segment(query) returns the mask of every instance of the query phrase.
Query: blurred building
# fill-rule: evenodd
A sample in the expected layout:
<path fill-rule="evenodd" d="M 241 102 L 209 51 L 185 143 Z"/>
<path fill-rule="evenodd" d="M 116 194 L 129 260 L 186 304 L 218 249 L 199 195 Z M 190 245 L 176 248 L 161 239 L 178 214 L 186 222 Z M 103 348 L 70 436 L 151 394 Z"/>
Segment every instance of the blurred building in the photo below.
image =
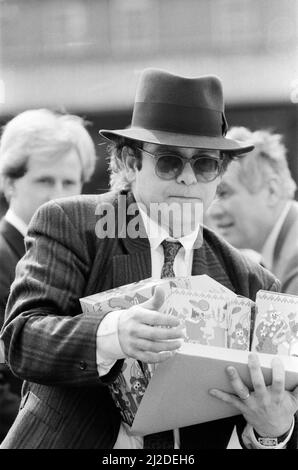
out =
<path fill-rule="evenodd" d="M 251 128 L 268 127 L 284 134 L 289 151 L 290 166 L 298 183 L 298 2 L 294 0 L 66 0 L 0 0 L 0 122 L 4 122 L 13 115 L 28 108 L 44 106 L 81 114 L 94 124 L 89 129 L 96 142 L 100 143 L 97 129 L 123 127 L 129 124 L 136 83 L 141 69 L 152 66 L 187 75 L 217 74 L 223 81 L 229 125 L 245 125 Z M 101 158 L 94 178 L 84 191 L 100 191 L 107 187 L 106 161 Z M 98 146 L 98 153 L 103 156 L 105 148 Z"/>

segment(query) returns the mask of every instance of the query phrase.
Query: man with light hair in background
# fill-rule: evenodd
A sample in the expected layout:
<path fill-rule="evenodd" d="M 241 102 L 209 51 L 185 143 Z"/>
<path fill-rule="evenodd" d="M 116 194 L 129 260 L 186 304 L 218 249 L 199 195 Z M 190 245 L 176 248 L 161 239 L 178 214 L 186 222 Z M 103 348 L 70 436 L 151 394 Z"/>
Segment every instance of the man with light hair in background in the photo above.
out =
<path fill-rule="evenodd" d="M 259 262 L 275 274 L 281 282 L 281 288 L 282 292 L 298 295 L 298 203 L 294 199 L 296 185 L 290 173 L 288 165 L 286 148 L 282 141 L 282 136 L 266 130 L 260 130 L 253 132 L 243 127 L 233 127 L 228 133 L 228 137 L 245 143 L 249 142 L 255 146 L 249 156 L 231 163 L 218 188 L 217 196 L 209 211 L 210 222 L 228 242 L 240 249 L 253 250 L 258 253 Z"/>
<path fill-rule="evenodd" d="M 15 270 L 17 262 L 25 253 L 24 237 L 30 220 L 37 208 L 44 203 L 57 198 L 76 195 L 81 193 L 83 184 L 89 180 L 95 168 L 96 156 L 94 144 L 85 127 L 87 123 L 79 116 L 59 113 L 46 109 L 32 109 L 19 114 L 7 123 L 3 129 L 0 145 L 0 166 L 1 188 L 9 207 L 0 224 L 0 329 L 4 321 L 5 308 L 10 288 L 15 276 Z M 17 412 L 21 382 L 13 377 L 2 363 L 0 373 L 0 441 L 4 438 Z"/>

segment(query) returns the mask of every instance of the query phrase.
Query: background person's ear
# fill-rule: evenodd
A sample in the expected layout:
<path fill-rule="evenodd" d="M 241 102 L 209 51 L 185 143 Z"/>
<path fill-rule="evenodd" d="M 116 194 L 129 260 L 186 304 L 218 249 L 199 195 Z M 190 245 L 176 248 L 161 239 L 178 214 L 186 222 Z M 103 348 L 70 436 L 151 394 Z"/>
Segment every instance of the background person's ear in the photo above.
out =
<path fill-rule="evenodd" d="M 283 199 L 282 190 L 282 186 L 278 177 L 274 175 L 272 175 L 267 181 L 267 190 L 268 204 L 270 207 L 274 207 Z"/>
<path fill-rule="evenodd" d="M 1 184 L 3 193 L 7 202 L 9 203 L 14 193 L 15 185 L 15 180 L 12 178 L 5 176 L 7 177 L 2 177 L 2 179 Z"/>

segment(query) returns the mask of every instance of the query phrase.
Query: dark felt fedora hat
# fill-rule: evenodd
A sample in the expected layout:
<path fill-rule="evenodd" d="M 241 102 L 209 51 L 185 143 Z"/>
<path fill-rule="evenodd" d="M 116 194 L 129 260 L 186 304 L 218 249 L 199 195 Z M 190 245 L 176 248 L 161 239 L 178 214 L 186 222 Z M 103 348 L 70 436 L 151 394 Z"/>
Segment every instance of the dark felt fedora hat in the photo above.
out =
<path fill-rule="evenodd" d="M 120 137 L 161 145 L 223 150 L 236 155 L 247 153 L 253 149 L 254 145 L 247 145 L 225 137 L 228 127 L 224 112 L 224 104 L 221 80 L 215 76 L 203 76 L 195 78 L 189 78 L 172 74 L 163 70 L 150 68 L 143 71 L 139 81 L 136 93 L 131 126 L 124 129 L 110 130 L 102 129 L 99 133 L 106 139 L 114 141 Z"/>

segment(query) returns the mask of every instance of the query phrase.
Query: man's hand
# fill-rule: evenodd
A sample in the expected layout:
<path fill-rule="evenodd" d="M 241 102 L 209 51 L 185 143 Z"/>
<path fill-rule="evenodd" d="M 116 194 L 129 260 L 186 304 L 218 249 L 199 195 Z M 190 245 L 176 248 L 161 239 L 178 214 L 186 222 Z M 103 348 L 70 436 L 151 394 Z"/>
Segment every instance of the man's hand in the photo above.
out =
<path fill-rule="evenodd" d="M 257 354 L 249 354 L 248 365 L 253 386 L 253 391 L 249 392 L 248 388 L 242 381 L 237 371 L 234 367 L 227 367 L 227 373 L 235 395 L 213 389 L 209 393 L 225 402 L 230 404 L 237 408 L 243 415 L 247 422 L 256 430 L 259 435 L 266 437 L 277 437 L 287 432 L 290 428 L 293 420 L 293 416 L 296 412 L 298 408 L 298 386 L 291 392 L 285 391 L 285 373 L 283 363 L 278 357 L 274 357 L 272 361 L 272 383 L 269 387 L 265 385 L 264 379 Z"/>
<path fill-rule="evenodd" d="M 161 362 L 172 356 L 175 351 L 181 347 L 184 338 L 183 329 L 178 319 L 170 315 L 166 315 L 157 311 L 164 302 L 164 291 L 160 288 L 156 288 L 154 295 L 147 301 L 123 311 L 119 318 L 118 329 L 118 334 L 120 345 L 124 353 L 128 356 L 144 362 L 153 363 Z"/>

